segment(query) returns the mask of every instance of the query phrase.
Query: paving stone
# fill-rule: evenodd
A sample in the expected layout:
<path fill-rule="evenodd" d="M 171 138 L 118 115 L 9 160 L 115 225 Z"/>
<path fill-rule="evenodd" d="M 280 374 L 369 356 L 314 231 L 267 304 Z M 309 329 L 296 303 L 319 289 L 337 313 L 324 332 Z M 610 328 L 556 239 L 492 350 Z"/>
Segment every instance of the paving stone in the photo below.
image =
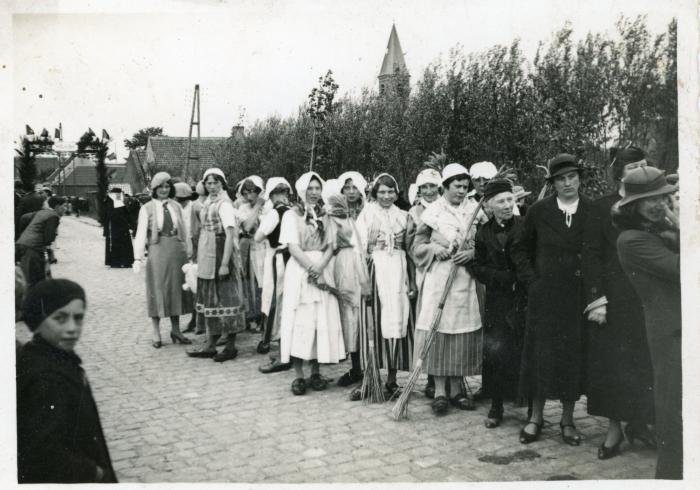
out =
<path fill-rule="evenodd" d="M 596 459 L 596 447 L 605 435 L 607 421 L 587 415 L 585 397 L 575 405 L 574 419 L 585 440 L 578 449 L 564 445 L 559 434 L 560 402 L 548 401 L 545 407 L 546 426 L 540 440 L 524 448 L 517 439 L 526 416 L 526 408 L 506 405 L 504 424 L 492 431 L 482 425 L 489 404 L 480 404 L 474 412 L 450 411 L 446 417 L 435 417 L 422 393 L 415 392 L 409 404 L 409 419 L 396 422 L 389 415 L 394 402 L 368 405 L 348 401 L 348 390 L 330 386 L 328 390 L 294 398 L 289 388 L 295 374 L 288 372 L 263 375 L 256 370 L 268 357 L 254 353 L 261 333 L 247 331 L 238 335 L 239 358 L 222 364 L 185 356 L 186 346 L 170 344 L 168 319 L 160 324 L 164 347 L 158 350 L 151 348 L 150 323 L 146 313 L 144 272 L 136 276 L 131 269 L 106 269 L 103 264 L 104 244 L 100 228 L 68 216 L 62 218 L 56 246 L 57 262 L 52 275 L 77 280 L 86 290 L 89 299 L 83 336 L 77 348 L 93 390 L 119 481 L 139 483 L 158 482 L 320 483 L 542 480 L 552 476 L 569 474 L 580 479 L 628 479 L 653 477 L 656 452 L 625 444 L 621 455 L 603 463 Z M 522 450 L 534 451 L 540 458 L 513 461 L 506 465 L 478 461 L 483 454 L 509 457 Z M 348 362 L 339 365 L 322 367 L 323 374 L 335 380 L 348 369 Z M 21 323 L 17 329 L 17 338 L 26 342 L 32 335 Z M 471 377 L 468 384 L 473 391 L 480 386 L 480 377 Z M 405 384 L 408 373 L 399 373 L 398 384 Z M 422 374 L 417 389 L 422 391 L 427 378 Z M 205 336 L 186 335 L 201 344 Z"/>

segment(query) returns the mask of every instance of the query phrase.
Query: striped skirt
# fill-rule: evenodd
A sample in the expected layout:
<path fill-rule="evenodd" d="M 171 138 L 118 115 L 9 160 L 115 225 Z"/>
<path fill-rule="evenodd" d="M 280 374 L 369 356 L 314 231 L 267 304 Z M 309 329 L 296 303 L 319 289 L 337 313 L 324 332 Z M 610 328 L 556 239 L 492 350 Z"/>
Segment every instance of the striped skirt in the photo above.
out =
<path fill-rule="evenodd" d="M 369 271 L 372 288 L 372 300 L 370 305 L 363 297 L 360 304 L 360 357 L 362 369 L 365 369 L 370 353 L 370 340 L 374 348 L 378 367 L 406 371 L 410 371 L 413 360 L 413 349 L 414 317 L 413 312 L 411 308 L 406 337 L 394 339 L 386 339 L 382 336 L 381 323 L 381 304 L 376 284 L 374 264 L 370 262 Z"/>
<path fill-rule="evenodd" d="M 428 375 L 436 376 L 455 376 L 459 377 L 481 375 L 482 357 L 482 336 L 483 328 L 476 331 L 457 334 L 448 334 L 437 332 L 432 345 L 423 364 Z M 427 330 L 415 330 L 415 346 L 414 357 L 417 359 L 422 349 L 428 334 Z"/>

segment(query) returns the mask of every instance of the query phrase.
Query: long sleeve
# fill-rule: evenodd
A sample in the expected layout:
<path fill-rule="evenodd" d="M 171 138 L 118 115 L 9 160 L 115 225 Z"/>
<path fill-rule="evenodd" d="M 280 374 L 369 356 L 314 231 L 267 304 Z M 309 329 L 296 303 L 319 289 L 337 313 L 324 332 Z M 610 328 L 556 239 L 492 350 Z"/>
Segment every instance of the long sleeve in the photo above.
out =
<path fill-rule="evenodd" d="M 146 244 L 149 222 L 148 213 L 145 205 L 140 208 L 137 225 L 137 229 L 134 241 L 134 256 L 136 260 L 142 260 L 144 256 Z"/>
<path fill-rule="evenodd" d="M 495 268 L 489 259 L 489 252 L 486 234 L 486 225 L 483 225 L 477 233 L 475 240 L 475 255 L 474 260 L 471 265 L 471 270 L 479 282 L 483 283 L 486 287 L 499 288 L 505 288 L 512 287 L 515 281 L 515 276 L 511 271 Z"/>
<path fill-rule="evenodd" d="M 58 215 L 53 215 L 46 218 L 43 229 L 43 244 L 48 247 L 55 240 L 60 219 Z"/>
<path fill-rule="evenodd" d="M 666 247 L 661 238 L 651 233 L 635 230 L 628 230 L 620 235 L 617 242 L 620 261 L 633 282 L 635 270 L 642 270 L 651 275 L 655 276 L 659 279 L 673 283 L 680 283 L 680 254 L 673 251 Z"/>
<path fill-rule="evenodd" d="M 604 234 L 604 217 L 600 210 L 600 206 L 594 206 L 584 228 L 584 238 L 582 248 L 582 267 L 583 279 L 586 291 L 587 302 L 591 303 L 605 295 L 603 283 L 604 269 L 604 249 L 605 245 Z"/>
<path fill-rule="evenodd" d="M 531 209 L 526 215 L 522 232 L 514 233 L 510 256 L 515 268 L 518 282 L 527 288 L 536 280 L 535 261 L 536 233 L 536 227 L 535 223 L 536 217 L 536 209 Z"/>
<path fill-rule="evenodd" d="M 70 421 L 75 418 L 67 394 L 74 391 L 60 376 L 45 375 L 42 379 L 38 379 L 23 389 L 21 402 L 22 412 L 17 415 L 23 429 L 18 442 L 20 481 L 25 480 L 29 482 L 38 479 L 53 482 L 95 482 L 97 463 L 85 455 L 71 450 L 74 444 L 74 436 Z"/>

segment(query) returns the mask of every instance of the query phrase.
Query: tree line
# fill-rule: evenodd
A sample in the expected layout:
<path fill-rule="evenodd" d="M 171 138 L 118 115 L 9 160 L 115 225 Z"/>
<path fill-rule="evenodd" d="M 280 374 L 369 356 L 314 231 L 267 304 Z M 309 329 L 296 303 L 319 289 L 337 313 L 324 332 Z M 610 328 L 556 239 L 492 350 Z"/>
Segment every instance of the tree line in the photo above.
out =
<path fill-rule="evenodd" d="M 644 148 L 656 165 L 670 173 L 678 168 L 676 44 L 676 20 L 671 21 L 665 33 L 654 35 L 648 29 L 644 16 L 618 19 L 614 36 L 593 32 L 574 42 L 572 26 L 568 24 L 540 43 L 532 60 L 524 57 L 517 39 L 508 46 L 495 46 L 485 52 L 467 53 L 461 45 L 452 49 L 446 60 L 438 59 L 428 66 L 409 90 L 407 78 L 399 76 L 383 94 L 365 87 L 358 96 L 335 97 L 330 107 L 326 107 L 322 125 L 315 121 L 308 101 L 291 117 L 272 116 L 257 121 L 246 130 L 245 138 L 230 138 L 217 152 L 217 161 L 234 182 L 252 173 L 266 177 L 278 175 L 293 179 L 308 169 L 315 128 L 314 169 L 324 176 L 336 176 L 348 169 L 356 170 L 371 178 L 381 172 L 391 172 L 405 189 L 433 152 L 445 152 L 447 159 L 468 165 L 484 159 L 514 169 L 521 183 L 535 192 L 542 184 L 547 159 L 562 151 L 576 154 L 585 163 L 584 192 L 595 197 L 608 189 L 606 174 L 611 149 L 631 143 Z"/>

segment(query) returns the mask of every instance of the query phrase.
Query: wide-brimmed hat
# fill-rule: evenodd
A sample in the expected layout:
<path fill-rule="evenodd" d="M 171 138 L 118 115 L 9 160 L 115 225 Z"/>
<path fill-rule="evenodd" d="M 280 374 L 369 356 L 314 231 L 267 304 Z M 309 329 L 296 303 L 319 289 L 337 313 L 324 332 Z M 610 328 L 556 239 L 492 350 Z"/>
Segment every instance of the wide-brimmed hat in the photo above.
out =
<path fill-rule="evenodd" d="M 519 185 L 515 185 L 514 184 L 513 189 L 514 198 L 517 200 L 527 196 L 531 194 L 531 192 L 529 191 L 525 191 L 524 187 L 523 187 Z"/>
<path fill-rule="evenodd" d="M 667 182 L 664 172 L 654 167 L 641 167 L 633 170 L 626 176 L 622 180 L 623 199 L 619 201 L 618 206 L 624 206 L 640 199 L 660 195 L 669 194 L 675 192 L 678 187 Z"/>
<path fill-rule="evenodd" d="M 548 161 L 548 172 L 547 179 L 551 180 L 553 178 L 571 171 L 576 171 L 581 172 L 582 168 L 575 156 L 567 153 L 560 153 Z"/>

